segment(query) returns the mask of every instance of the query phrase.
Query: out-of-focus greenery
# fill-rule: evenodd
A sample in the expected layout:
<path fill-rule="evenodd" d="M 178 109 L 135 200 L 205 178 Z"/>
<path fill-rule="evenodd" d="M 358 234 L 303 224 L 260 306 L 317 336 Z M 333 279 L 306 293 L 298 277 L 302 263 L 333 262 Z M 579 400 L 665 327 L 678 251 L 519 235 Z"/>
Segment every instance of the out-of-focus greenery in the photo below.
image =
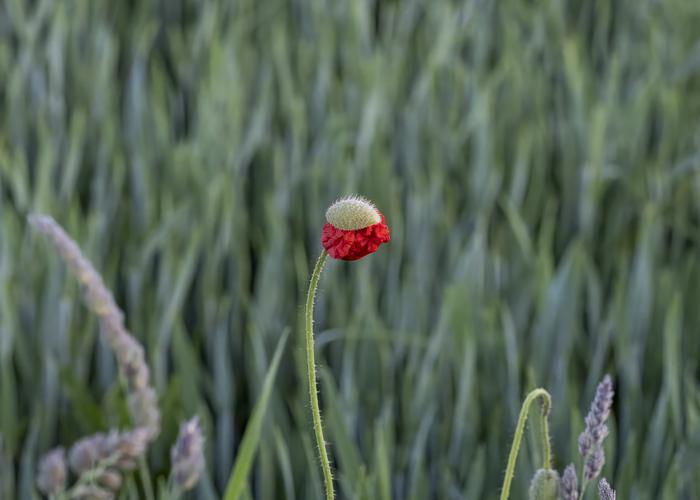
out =
<path fill-rule="evenodd" d="M 327 205 L 340 195 L 362 192 L 386 214 L 394 239 L 375 254 L 356 263 L 330 262 L 322 279 L 315 319 L 322 405 L 340 499 L 496 499 L 520 402 L 528 389 L 539 385 L 551 390 L 554 460 L 560 470 L 577 456 L 576 440 L 595 385 L 606 371 L 614 376 L 617 393 L 604 473 L 624 499 L 692 499 L 700 492 L 700 35 L 700 2 L 689 0 L 506 0 L 291 0 L 192 1 L 6 0 L 0 3 L 0 498 L 31 499 L 37 458 L 53 445 L 69 445 L 82 435 L 127 423 L 125 405 L 113 358 L 59 259 L 26 225 L 28 212 L 49 212 L 77 239 L 123 305 L 130 330 L 145 344 L 163 410 L 163 432 L 149 454 L 154 481 L 168 474 L 168 451 L 182 419 L 198 412 L 207 434 L 208 469 L 192 498 L 217 498 L 223 490 L 278 341 L 286 328 L 292 332 L 277 375 L 246 497 L 260 499 L 317 499 L 322 493 L 304 374 L 302 304 Z M 523 498 L 540 457 L 534 430 L 518 463 L 513 498 Z M 131 478 L 122 498 L 139 498 L 140 478 Z"/>

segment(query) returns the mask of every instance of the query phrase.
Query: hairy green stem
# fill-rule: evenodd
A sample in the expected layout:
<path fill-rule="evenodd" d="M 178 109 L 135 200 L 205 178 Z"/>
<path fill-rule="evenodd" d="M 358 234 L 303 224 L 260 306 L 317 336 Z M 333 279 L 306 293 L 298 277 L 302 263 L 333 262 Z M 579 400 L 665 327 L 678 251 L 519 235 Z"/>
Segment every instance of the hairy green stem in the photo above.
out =
<path fill-rule="evenodd" d="M 514 476 L 516 461 L 523 437 L 525 425 L 531 404 L 536 398 L 541 397 L 543 401 L 541 419 L 541 423 L 543 446 L 543 469 L 547 470 L 551 468 L 551 454 L 548 421 L 548 416 L 551 406 L 551 396 L 545 389 L 539 388 L 530 392 L 523 403 L 519 416 L 508 460 L 503 486 L 501 492 L 500 500 L 506 500 L 509 498 L 511 483 Z"/>
<path fill-rule="evenodd" d="M 323 250 L 317 261 L 312 274 L 307 297 L 305 314 L 306 336 L 307 366 L 309 393 L 311 404 L 313 423 L 324 479 L 327 500 L 334 500 L 333 480 L 324 437 L 323 432 L 317 389 L 314 345 L 313 322 L 313 316 L 314 302 L 316 291 L 321 273 L 327 257 L 327 252 Z"/>

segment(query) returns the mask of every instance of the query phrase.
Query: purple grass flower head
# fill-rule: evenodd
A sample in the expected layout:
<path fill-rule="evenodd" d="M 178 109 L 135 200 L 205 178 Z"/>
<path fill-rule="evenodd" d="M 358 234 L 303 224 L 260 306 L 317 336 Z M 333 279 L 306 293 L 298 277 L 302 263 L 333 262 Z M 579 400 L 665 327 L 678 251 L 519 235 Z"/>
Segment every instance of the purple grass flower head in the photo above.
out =
<path fill-rule="evenodd" d="M 613 490 L 609 484 L 606 479 L 602 479 L 599 483 L 599 496 L 600 500 L 616 500 L 616 494 L 615 490 Z"/>
<path fill-rule="evenodd" d="M 76 442 L 70 449 L 68 454 L 69 458 L 70 468 L 78 475 L 94 468 L 100 460 L 102 460 L 106 455 L 104 452 L 104 444 L 105 436 L 102 434 L 96 434 L 91 436 L 85 437 Z"/>
<path fill-rule="evenodd" d="M 578 500 L 578 481 L 576 472 L 573 464 L 569 464 L 564 471 L 561 480 L 561 492 L 562 500 Z"/>
<path fill-rule="evenodd" d="M 148 443 L 151 438 L 149 429 L 141 427 L 121 433 L 112 448 L 110 455 L 117 458 L 116 465 L 122 470 L 127 471 L 135 469 L 139 459 L 145 455 Z"/>
<path fill-rule="evenodd" d="M 71 469 L 79 476 L 94 470 L 98 467 L 108 465 L 106 469 L 98 476 L 97 480 L 102 486 L 115 491 L 120 487 L 122 482 L 120 473 L 130 471 L 136 468 L 139 459 L 145 453 L 149 437 L 149 431 L 143 427 L 123 432 L 113 430 L 106 434 L 100 433 L 90 436 L 81 439 L 72 446 L 69 452 L 69 461 Z"/>
<path fill-rule="evenodd" d="M 29 223 L 48 238 L 68 267 L 77 278 L 82 288 L 85 302 L 88 307 L 98 318 L 104 338 L 114 353 L 121 370 L 124 374 L 127 382 L 130 412 L 135 426 L 147 429 L 149 441 L 155 440 L 160 431 L 160 414 L 155 393 L 149 382 L 150 374 L 145 358 L 143 346 L 130 334 L 124 323 L 124 315 L 100 275 L 92 264 L 82 253 L 78 245 L 52 217 L 44 215 L 35 214 L 28 217 Z"/>
<path fill-rule="evenodd" d="M 605 454 L 602 447 L 598 447 L 591 453 L 589 455 L 585 461 L 584 466 L 584 471 L 583 473 L 585 481 L 589 481 L 597 477 L 600 473 L 605 463 Z"/>
<path fill-rule="evenodd" d="M 123 482 L 122 474 L 134 470 L 146 452 L 148 444 L 156 438 L 160 431 L 160 413 L 156 391 L 149 383 L 150 375 L 143 347 L 130 333 L 125 326 L 123 314 L 97 270 L 83 254 L 77 244 L 52 217 L 37 214 L 28 216 L 29 223 L 48 238 L 57 252 L 80 283 L 86 305 L 98 318 L 103 336 L 113 352 L 120 368 L 126 379 L 128 407 L 135 428 L 121 432 L 113 430 L 108 433 L 99 433 L 81 439 L 70 448 L 67 461 L 71 469 L 78 477 L 78 483 L 70 491 L 70 497 L 84 500 L 93 499 L 112 499 Z M 61 451 L 48 454 L 41 463 L 38 473 L 38 487 L 45 492 L 58 490 L 60 476 L 63 474 L 61 492 L 65 487 L 66 466 L 65 453 Z"/>
<path fill-rule="evenodd" d="M 585 428 L 578 439 L 579 450 L 584 459 L 584 466 L 583 479 L 584 483 L 598 476 L 605 462 L 605 457 L 602 445 L 609 432 L 606 422 L 609 416 L 614 394 L 612 379 L 608 374 L 603 379 L 598 386 L 589 412 L 585 419 Z"/>
<path fill-rule="evenodd" d="M 59 494 L 65 490 L 67 474 L 67 470 L 65 454 L 65 450 L 59 447 L 52 450 L 42 457 L 38 467 L 37 478 L 37 485 L 40 491 L 49 496 L 54 496 Z"/>
<path fill-rule="evenodd" d="M 205 465 L 204 452 L 204 439 L 197 416 L 183 423 L 182 423 L 178 437 L 171 450 L 171 458 L 172 462 L 171 479 L 176 487 L 181 491 L 185 491 L 194 487 L 198 481 Z"/>

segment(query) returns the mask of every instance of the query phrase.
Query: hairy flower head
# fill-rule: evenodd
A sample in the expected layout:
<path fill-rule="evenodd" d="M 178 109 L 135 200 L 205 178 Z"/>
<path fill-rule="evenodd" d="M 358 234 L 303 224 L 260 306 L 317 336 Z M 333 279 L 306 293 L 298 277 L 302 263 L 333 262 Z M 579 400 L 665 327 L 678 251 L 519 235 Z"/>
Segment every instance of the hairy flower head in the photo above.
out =
<path fill-rule="evenodd" d="M 323 226 L 322 244 L 332 258 L 351 261 L 356 260 L 376 251 L 381 244 L 390 242 L 390 232 L 383 215 L 370 201 L 358 196 L 352 196 L 338 200 L 329 207 L 326 213 L 327 223 Z"/>
<path fill-rule="evenodd" d="M 332 204 L 326 211 L 326 218 L 328 223 L 341 230 L 355 230 L 362 229 L 380 222 L 380 214 L 374 205 L 368 200 L 359 196 L 350 196 L 339 200 Z"/>

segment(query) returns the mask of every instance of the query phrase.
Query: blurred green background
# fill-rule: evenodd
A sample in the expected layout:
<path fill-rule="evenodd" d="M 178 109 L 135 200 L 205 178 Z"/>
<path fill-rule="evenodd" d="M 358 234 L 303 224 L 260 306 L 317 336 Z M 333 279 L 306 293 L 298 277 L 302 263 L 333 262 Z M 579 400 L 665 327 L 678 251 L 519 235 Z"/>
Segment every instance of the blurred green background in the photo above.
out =
<path fill-rule="evenodd" d="M 124 403 L 113 356 L 99 337 L 95 319 L 81 303 L 78 286 L 48 245 L 26 226 L 28 212 L 51 213 L 83 247 L 125 310 L 128 327 L 145 345 L 163 410 L 163 433 L 148 455 L 153 478 L 168 474 L 168 451 L 182 419 L 198 412 L 206 430 L 208 469 L 192 499 L 219 497 L 278 340 L 286 329 L 292 333 L 277 377 L 247 497 L 257 499 L 317 499 L 322 491 L 304 375 L 302 308 L 310 270 L 319 251 L 325 208 L 339 196 L 358 192 L 372 199 L 386 215 L 394 239 L 372 256 L 355 263 L 330 262 L 321 281 L 315 320 L 322 406 L 340 499 L 496 499 L 520 403 L 527 390 L 540 385 L 552 391 L 554 456 L 558 469 L 577 459 L 576 440 L 596 384 L 606 371 L 613 375 L 617 391 L 604 473 L 624 499 L 693 499 L 700 493 L 700 129 L 700 2 L 693 0 L 506 0 L 290 0 L 192 1 L 4 0 L 0 4 L 0 499 L 33 498 L 37 457 L 56 444 L 69 445 L 82 435 L 124 424 Z M 523 498 L 541 453 L 532 430 L 520 457 L 512 499 Z"/>

